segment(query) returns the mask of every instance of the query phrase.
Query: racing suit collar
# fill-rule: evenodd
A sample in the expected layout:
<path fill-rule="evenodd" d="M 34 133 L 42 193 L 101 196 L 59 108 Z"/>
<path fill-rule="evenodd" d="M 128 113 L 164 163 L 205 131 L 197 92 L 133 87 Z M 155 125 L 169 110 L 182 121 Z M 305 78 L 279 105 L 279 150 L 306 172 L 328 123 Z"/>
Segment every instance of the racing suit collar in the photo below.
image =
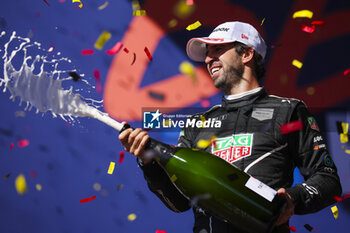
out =
<path fill-rule="evenodd" d="M 244 95 L 243 97 L 230 100 L 226 99 L 223 95 L 222 101 L 222 105 L 228 112 L 228 110 L 232 110 L 245 106 L 252 104 L 256 99 L 266 96 L 267 94 L 264 88 L 261 88 L 259 91 L 248 95 Z"/>

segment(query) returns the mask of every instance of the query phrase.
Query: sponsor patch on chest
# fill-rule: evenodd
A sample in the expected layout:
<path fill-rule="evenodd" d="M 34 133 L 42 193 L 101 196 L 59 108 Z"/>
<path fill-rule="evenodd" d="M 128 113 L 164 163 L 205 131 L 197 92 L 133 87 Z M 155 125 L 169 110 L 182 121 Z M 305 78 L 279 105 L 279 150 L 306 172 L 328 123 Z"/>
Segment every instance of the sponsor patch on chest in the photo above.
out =
<path fill-rule="evenodd" d="M 272 108 L 254 108 L 252 112 L 252 118 L 254 118 L 260 121 L 268 120 L 273 118 L 274 109 Z"/>
<path fill-rule="evenodd" d="M 212 147 L 212 154 L 214 154 L 231 163 L 239 160 L 243 158 L 251 155 L 253 147 L 253 134 L 236 134 L 231 136 L 222 138 L 215 138 L 212 143 L 212 145 L 216 145 Z"/>

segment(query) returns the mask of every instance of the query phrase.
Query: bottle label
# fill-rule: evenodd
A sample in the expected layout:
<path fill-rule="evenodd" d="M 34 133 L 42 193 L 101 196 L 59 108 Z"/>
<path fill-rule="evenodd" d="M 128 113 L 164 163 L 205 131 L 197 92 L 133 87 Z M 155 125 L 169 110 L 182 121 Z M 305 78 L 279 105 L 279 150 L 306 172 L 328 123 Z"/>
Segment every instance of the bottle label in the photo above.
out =
<path fill-rule="evenodd" d="M 266 199 L 271 202 L 273 202 L 272 201 L 277 193 L 277 191 L 276 191 L 270 187 L 258 180 L 252 177 L 250 177 L 246 183 L 245 186 L 253 191 Z"/>

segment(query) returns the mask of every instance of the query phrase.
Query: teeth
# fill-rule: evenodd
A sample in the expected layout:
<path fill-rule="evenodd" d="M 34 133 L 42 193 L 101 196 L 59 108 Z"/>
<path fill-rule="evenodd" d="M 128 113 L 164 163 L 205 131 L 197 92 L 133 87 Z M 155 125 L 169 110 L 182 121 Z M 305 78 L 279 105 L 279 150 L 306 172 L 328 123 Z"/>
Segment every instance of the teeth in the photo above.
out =
<path fill-rule="evenodd" d="M 220 68 L 212 68 L 211 72 L 212 72 L 213 75 L 214 73 L 220 70 Z"/>

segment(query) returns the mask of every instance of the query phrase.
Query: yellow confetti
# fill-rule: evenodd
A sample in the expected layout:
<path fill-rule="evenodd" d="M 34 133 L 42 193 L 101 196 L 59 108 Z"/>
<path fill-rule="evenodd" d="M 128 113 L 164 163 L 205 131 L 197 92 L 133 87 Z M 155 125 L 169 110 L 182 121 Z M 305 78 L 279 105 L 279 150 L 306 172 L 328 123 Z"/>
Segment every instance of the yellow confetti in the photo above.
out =
<path fill-rule="evenodd" d="M 110 162 L 109 169 L 108 170 L 108 174 L 113 174 L 113 173 L 115 166 L 115 162 Z"/>
<path fill-rule="evenodd" d="M 173 19 L 168 22 L 168 27 L 172 28 L 176 26 L 178 22 L 176 19 Z"/>
<path fill-rule="evenodd" d="M 200 139 L 197 144 L 197 147 L 203 149 L 208 147 L 211 143 L 211 141 L 210 140 L 206 140 Z"/>
<path fill-rule="evenodd" d="M 72 3 L 79 2 L 80 4 L 79 3 L 79 8 L 82 8 L 83 6 L 83 2 L 82 4 L 81 0 L 72 0 Z"/>
<path fill-rule="evenodd" d="M 132 8 L 134 11 L 138 10 L 142 9 L 141 8 L 140 4 L 138 0 L 132 0 Z"/>
<path fill-rule="evenodd" d="M 304 18 L 302 17 L 310 18 L 310 20 L 313 16 L 313 12 L 308 10 L 302 10 L 295 12 L 293 15 L 293 19 L 296 18 Z"/>
<path fill-rule="evenodd" d="M 173 13 L 179 18 L 181 19 L 185 19 L 187 18 L 194 12 L 195 8 L 195 4 L 191 5 L 187 5 L 186 1 L 182 0 L 179 0 L 176 5 L 175 5 L 173 9 Z"/>
<path fill-rule="evenodd" d="M 344 134 L 348 134 L 349 124 L 347 123 L 342 122 L 341 124 L 342 128 Z"/>
<path fill-rule="evenodd" d="M 314 95 L 315 93 L 315 88 L 313 87 L 308 87 L 306 91 L 308 95 Z"/>
<path fill-rule="evenodd" d="M 94 190 L 96 191 L 100 191 L 101 189 L 101 185 L 99 183 L 95 183 L 93 186 Z"/>
<path fill-rule="evenodd" d="M 303 63 L 295 59 L 292 61 L 292 65 L 293 65 L 300 69 L 301 67 L 302 69 Z"/>
<path fill-rule="evenodd" d="M 144 10 L 134 10 L 133 12 L 133 16 L 141 16 L 146 15 L 146 11 Z"/>
<path fill-rule="evenodd" d="M 341 143 L 347 143 L 348 141 L 348 135 L 343 133 L 340 134 L 340 139 Z"/>
<path fill-rule="evenodd" d="M 197 79 L 195 73 L 195 69 L 193 65 L 189 62 L 187 61 L 185 61 L 181 63 L 179 67 L 179 71 L 182 73 L 187 75 L 191 77 L 193 83 L 196 83 L 197 81 Z"/>
<path fill-rule="evenodd" d="M 175 174 L 171 176 L 170 180 L 173 182 L 174 182 L 178 179 L 177 178 Z"/>
<path fill-rule="evenodd" d="M 15 182 L 15 186 L 18 193 L 18 194 L 22 195 L 27 192 L 27 187 L 25 178 L 23 174 L 21 174 L 17 176 Z"/>
<path fill-rule="evenodd" d="M 98 10 L 102 10 L 106 8 L 108 6 L 109 2 L 107 0 L 104 4 L 98 7 Z"/>
<path fill-rule="evenodd" d="M 194 22 L 196 23 L 191 24 L 185 28 L 189 31 L 194 30 L 201 26 L 201 23 L 198 21 Z"/>
<path fill-rule="evenodd" d="M 261 23 L 261 27 L 262 26 L 265 20 L 265 18 L 264 18 Z"/>
<path fill-rule="evenodd" d="M 132 213 L 133 214 L 129 214 L 127 218 L 128 218 L 129 221 L 134 221 L 136 218 L 136 214 Z"/>
<path fill-rule="evenodd" d="M 40 184 L 36 184 L 36 188 L 39 192 L 40 191 L 42 190 L 42 186 Z"/>
<path fill-rule="evenodd" d="M 342 148 L 343 149 L 345 153 L 350 154 L 350 150 L 345 148 L 343 145 Z"/>
<path fill-rule="evenodd" d="M 98 38 L 94 45 L 95 48 L 99 50 L 103 50 L 102 49 L 104 45 L 111 37 L 111 33 L 110 33 L 107 31 L 103 31 Z"/>
<path fill-rule="evenodd" d="M 331 209 L 335 219 L 339 218 L 338 217 L 338 210 L 337 206 L 333 206 L 332 208 L 331 206 Z"/>

